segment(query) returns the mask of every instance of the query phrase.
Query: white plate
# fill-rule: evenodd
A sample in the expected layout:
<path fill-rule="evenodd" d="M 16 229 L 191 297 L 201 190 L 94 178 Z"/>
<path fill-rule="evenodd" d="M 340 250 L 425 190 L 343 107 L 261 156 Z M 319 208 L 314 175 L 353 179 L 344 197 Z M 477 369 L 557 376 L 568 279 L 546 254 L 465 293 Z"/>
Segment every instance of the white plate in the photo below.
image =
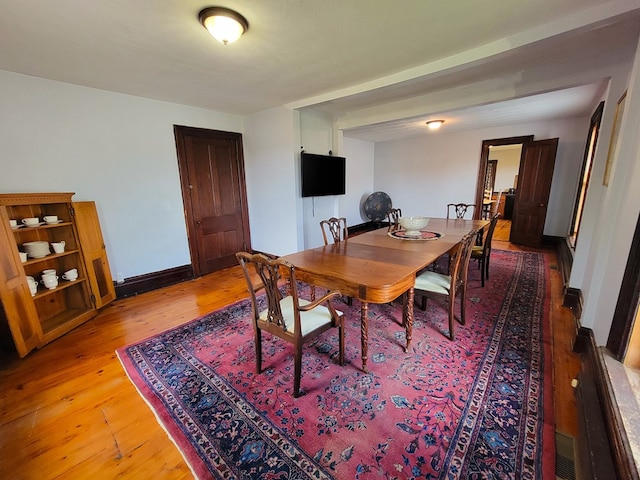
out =
<path fill-rule="evenodd" d="M 62 223 L 65 221 L 60 219 L 54 222 L 42 222 L 48 225 L 52 225 Z"/>
<path fill-rule="evenodd" d="M 23 226 L 27 228 L 32 228 L 44 225 L 46 223 L 44 222 L 39 222 L 38 224 L 30 225 L 28 225 L 24 224 Z"/>
<path fill-rule="evenodd" d="M 20 225 L 12 226 L 11 228 L 14 230 L 16 230 L 25 226 L 21 224 Z"/>

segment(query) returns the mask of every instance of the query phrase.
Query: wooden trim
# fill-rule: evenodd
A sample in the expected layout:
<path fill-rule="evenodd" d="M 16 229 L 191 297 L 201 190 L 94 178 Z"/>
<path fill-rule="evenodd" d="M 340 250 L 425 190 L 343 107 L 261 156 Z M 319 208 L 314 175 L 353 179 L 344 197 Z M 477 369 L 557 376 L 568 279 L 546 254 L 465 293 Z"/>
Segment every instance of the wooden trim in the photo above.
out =
<path fill-rule="evenodd" d="M 184 281 L 194 279 L 194 273 L 191 265 L 185 265 L 183 266 L 133 277 L 127 278 L 124 283 L 115 284 L 117 298 L 122 298 L 131 296 L 157 289 Z"/>
<path fill-rule="evenodd" d="M 573 254 L 571 248 L 569 247 L 567 239 L 563 238 L 561 242 L 557 246 L 557 255 L 559 263 L 559 267 L 562 275 L 563 285 L 563 294 L 567 295 L 566 294 L 568 288 L 573 261 Z"/>
<path fill-rule="evenodd" d="M 621 479 L 638 480 L 638 473 L 606 368 L 602 351 L 596 344 L 592 330 L 581 326 L 573 349 L 581 353 L 582 367 L 576 392 L 577 398 L 579 421 L 578 456 L 579 469 L 582 478 L 598 480 Z"/>
<path fill-rule="evenodd" d="M 578 430 L 577 447 L 578 453 L 576 461 L 579 467 L 581 478 L 597 480 L 610 480 L 617 479 L 603 413 L 603 407 L 598 392 L 598 373 L 601 369 L 597 367 L 597 349 L 592 331 L 588 329 L 581 329 L 577 336 L 583 340 L 575 342 L 584 348 L 582 356 L 582 368 L 578 378 L 579 383 L 576 391 L 578 410 Z"/>
<path fill-rule="evenodd" d="M 477 182 L 476 186 L 475 205 L 482 205 L 483 196 L 484 196 L 485 175 L 486 173 L 489 154 L 489 147 L 494 146 L 523 144 L 533 140 L 534 135 L 527 135 L 529 136 L 510 137 L 497 139 L 483 140 L 481 150 L 480 162 L 479 162 Z M 473 219 L 481 219 L 482 208 L 475 208 Z"/>
<path fill-rule="evenodd" d="M 20 193 L 0 194 L 0 205 L 7 206 L 23 205 L 29 203 L 45 204 L 58 203 L 71 203 L 71 197 L 76 194 L 73 192 L 53 192 L 51 193 Z"/>
<path fill-rule="evenodd" d="M 583 304 L 583 298 L 581 290 L 576 288 L 566 287 L 563 303 L 563 306 L 570 308 L 573 312 L 574 316 L 576 319 L 576 323 L 580 323 L 581 316 Z"/>
<path fill-rule="evenodd" d="M 364 223 L 351 226 L 347 226 L 348 236 L 351 237 L 360 234 L 375 230 L 384 227 L 389 226 L 389 222 L 376 222 L 370 221 Z"/>
<path fill-rule="evenodd" d="M 636 311 L 640 302 L 640 217 L 636 225 L 619 293 L 607 342 L 607 347 L 618 361 L 624 361 L 629 347 L 629 342 L 634 328 L 634 324 L 636 316 Z"/>

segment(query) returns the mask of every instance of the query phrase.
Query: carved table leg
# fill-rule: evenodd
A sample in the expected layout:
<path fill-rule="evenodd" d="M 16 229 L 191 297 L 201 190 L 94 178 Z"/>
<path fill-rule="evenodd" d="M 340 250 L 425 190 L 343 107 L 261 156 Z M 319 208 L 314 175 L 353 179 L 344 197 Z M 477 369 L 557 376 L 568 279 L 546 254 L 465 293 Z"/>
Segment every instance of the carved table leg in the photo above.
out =
<path fill-rule="evenodd" d="M 412 286 L 406 293 L 404 297 L 403 312 L 403 320 L 405 325 L 406 337 L 406 343 L 405 352 L 409 351 L 410 344 L 412 337 L 413 314 L 414 296 L 414 289 Z"/>
<path fill-rule="evenodd" d="M 362 368 L 365 373 L 368 373 L 367 366 L 368 340 L 368 303 L 362 300 L 361 305 L 361 348 Z"/>

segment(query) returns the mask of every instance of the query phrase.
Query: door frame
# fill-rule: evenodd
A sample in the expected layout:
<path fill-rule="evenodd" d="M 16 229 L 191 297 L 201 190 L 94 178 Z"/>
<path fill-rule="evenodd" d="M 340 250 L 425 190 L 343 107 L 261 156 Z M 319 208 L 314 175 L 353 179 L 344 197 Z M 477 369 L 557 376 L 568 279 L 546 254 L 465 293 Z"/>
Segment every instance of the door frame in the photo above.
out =
<path fill-rule="evenodd" d="M 176 144 L 178 165 L 187 233 L 193 272 L 195 278 L 202 276 L 201 263 L 197 241 L 197 223 L 193 213 L 191 190 L 189 182 L 185 136 L 192 136 L 218 139 L 233 140 L 236 144 L 237 150 L 238 172 L 240 187 L 241 206 L 243 227 L 246 249 L 252 252 L 251 242 L 244 161 L 242 137 L 241 133 L 216 130 L 178 125 L 174 125 L 174 133 Z"/>
<path fill-rule="evenodd" d="M 480 219 L 482 214 L 482 205 L 484 194 L 485 179 L 489 157 L 489 151 L 491 146 L 500 146 L 516 144 L 523 144 L 530 141 L 533 141 L 534 135 L 529 135 L 523 136 L 501 138 L 497 139 L 483 140 L 482 145 L 478 171 L 476 191 L 475 204 L 480 206 L 480 208 L 475 208 L 473 218 L 476 219 Z"/>

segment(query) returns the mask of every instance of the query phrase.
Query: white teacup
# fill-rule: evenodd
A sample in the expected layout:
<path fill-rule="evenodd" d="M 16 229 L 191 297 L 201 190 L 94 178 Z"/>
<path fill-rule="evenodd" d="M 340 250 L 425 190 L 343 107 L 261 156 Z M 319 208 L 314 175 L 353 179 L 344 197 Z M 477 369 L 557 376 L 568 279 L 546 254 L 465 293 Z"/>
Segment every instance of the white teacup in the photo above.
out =
<path fill-rule="evenodd" d="M 59 242 L 51 243 L 54 253 L 63 253 L 65 249 L 65 243 L 66 242 L 63 241 Z"/>
<path fill-rule="evenodd" d="M 46 269 L 42 271 L 42 276 L 52 275 L 56 275 L 56 270 L 54 269 Z"/>
<path fill-rule="evenodd" d="M 58 222 L 58 217 L 56 216 L 44 216 L 43 219 L 45 222 L 49 224 L 56 223 Z"/>
<path fill-rule="evenodd" d="M 26 276 L 31 295 L 34 296 L 37 292 L 37 288 L 38 282 L 31 276 Z"/>
<path fill-rule="evenodd" d="M 34 226 L 39 224 L 39 218 L 37 217 L 27 217 L 29 218 L 24 218 L 22 219 L 22 223 L 27 226 Z"/>
<path fill-rule="evenodd" d="M 57 287 L 58 285 L 58 277 L 55 275 L 44 275 L 42 278 L 43 283 L 45 287 L 49 289 L 53 289 Z"/>
<path fill-rule="evenodd" d="M 25 263 L 27 260 L 27 254 L 24 252 L 19 252 L 19 256 L 22 263 Z"/>
<path fill-rule="evenodd" d="M 11 228 L 16 228 L 17 226 L 17 220 L 13 219 L 10 219 L 10 224 Z"/>
<path fill-rule="evenodd" d="M 78 273 L 77 269 L 74 268 L 65 272 L 62 276 L 62 278 L 68 281 L 73 281 L 77 279 L 78 277 Z"/>

